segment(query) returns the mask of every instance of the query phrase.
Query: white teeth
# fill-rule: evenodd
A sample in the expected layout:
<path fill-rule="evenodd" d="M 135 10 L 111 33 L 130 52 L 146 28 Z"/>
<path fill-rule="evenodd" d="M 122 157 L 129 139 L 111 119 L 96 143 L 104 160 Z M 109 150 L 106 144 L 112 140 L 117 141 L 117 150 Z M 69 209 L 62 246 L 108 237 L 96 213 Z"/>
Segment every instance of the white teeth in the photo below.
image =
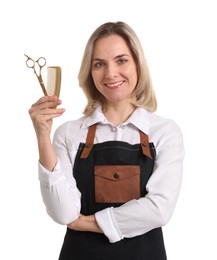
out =
<path fill-rule="evenodd" d="M 107 84 L 108 87 L 116 87 L 122 84 L 124 82 L 122 81 L 123 82 L 119 82 L 112 84 Z"/>

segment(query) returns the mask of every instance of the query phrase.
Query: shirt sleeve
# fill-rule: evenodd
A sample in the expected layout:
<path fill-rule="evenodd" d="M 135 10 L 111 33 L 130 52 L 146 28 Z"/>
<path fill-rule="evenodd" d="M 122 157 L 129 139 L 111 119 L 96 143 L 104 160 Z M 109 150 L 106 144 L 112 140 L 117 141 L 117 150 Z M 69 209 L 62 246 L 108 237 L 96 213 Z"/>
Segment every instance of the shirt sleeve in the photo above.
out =
<path fill-rule="evenodd" d="M 183 140 L 182 134 L 178 126 L 172 121 L 171 122 L 158 141 L 157 153 L 154 170 L 147 184 L 146 188 L 148 192 L 146 196 L 139 199 L 130 201 L 117 208 L 111 207 L 96 213 L 96 219 L 98 224 L 111 243 L 116 242 L 124 238 L 134 237 L 145 233 L 155 228 L 165 225 L 169 220 L 174 210 L 180 190 L 182 180 L 184 151 Z"/>
<path fill-rule="evenodd" d="M 71 162 L 65 141 L 65 135 L 63 129 L 59 129 L 54 136 L 54 146 L 58 159 L 57 165 L 55 167 L 52 172 L 48 171 L 39 163 L 39 178 L 42 197 L 44 203 L 48 214 L 54 221 L 60 224 L 66 225 L 78 218 L 80 213 L 81 205 L 81 195 L 76 185 L 76 182 L 72 174 L 72 168 L 73 166 Z"/>

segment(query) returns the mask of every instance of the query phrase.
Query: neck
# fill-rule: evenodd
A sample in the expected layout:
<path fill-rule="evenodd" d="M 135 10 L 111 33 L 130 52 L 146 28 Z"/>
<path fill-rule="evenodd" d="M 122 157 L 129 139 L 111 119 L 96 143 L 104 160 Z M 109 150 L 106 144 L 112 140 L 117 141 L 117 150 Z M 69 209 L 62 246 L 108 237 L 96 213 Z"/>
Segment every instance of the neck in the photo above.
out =
<path fill-rule="evenodd" d="M 125 105 L 117 104 L 112 104 L 114 105 L 104 106 L 103 107 L 103 112 L 108 121 L 115 125 L 119 125 L 127 120 L 135 109 L 135 106 L 131 104 L 128 104 L 127 107 L 125 103 Z"/>

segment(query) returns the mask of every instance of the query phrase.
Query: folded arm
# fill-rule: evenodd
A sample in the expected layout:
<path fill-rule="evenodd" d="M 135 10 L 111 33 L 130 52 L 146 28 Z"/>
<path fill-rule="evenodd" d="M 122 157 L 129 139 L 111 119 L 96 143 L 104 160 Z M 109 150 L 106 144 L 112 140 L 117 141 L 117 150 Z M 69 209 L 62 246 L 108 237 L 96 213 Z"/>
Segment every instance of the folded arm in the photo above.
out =
<path fill-rule="evenodd" d="M 179 129 L 174 124 L 167 133 L 166 132 L 164 137 L 160 140 L 157 149 L 157 156 L 153 173 L 148 182 L 146 188 L 148 192 L 146 196 L 139 199 L 130 201 L 119 207 L 113 208 L 107 208 L 104 210 L 100 211 L 95 214 L 97 223 L 108 238 L 110 242 L 116 242 L 124 238 L 128 238 L 141 235 L 157 227 L 161 227 L 167 223 L 172 215 L 175 207 L 180 190 L 182 178 L 184 150 L 183 145 L 182 135 Z"/>

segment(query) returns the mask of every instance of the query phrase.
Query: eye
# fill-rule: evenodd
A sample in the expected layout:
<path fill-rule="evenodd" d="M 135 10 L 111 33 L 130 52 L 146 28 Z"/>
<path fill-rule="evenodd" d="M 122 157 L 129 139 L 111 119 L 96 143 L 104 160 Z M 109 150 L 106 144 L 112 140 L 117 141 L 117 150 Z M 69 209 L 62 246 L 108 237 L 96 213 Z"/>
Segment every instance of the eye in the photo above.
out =
<path fill-rule="evenodd" d="M 100 68 L 104 66 L 104 63 L 102 62 L 95 62 L 93 65 L 94 68 Z"/>
<path fill-rule="evenodd" d="M 129 60 L 121 58 L 118 60 L 119 65 L 120 64 L 123 64 L 127 62 Z"/>

